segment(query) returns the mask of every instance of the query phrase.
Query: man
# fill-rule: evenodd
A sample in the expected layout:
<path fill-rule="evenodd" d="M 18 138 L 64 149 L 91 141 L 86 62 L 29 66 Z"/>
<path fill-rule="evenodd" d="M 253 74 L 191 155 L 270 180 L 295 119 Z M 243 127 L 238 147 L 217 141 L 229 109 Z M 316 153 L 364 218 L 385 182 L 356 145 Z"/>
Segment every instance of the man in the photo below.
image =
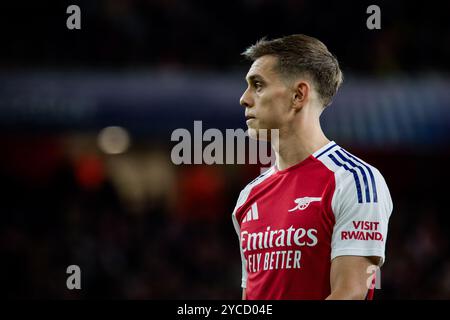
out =
<path fill-rule="evenodd" d="M 244 106 L 250 136 L 257 139 L 262 129 L 279 129 L 279 138 L 270 141 L 276 153 L 276 164 L 245 187 L 241 192 L 232 216 L 234 225 L 239 236 L 241 250 L 243 299 L 364 299 L 374 294 L 369 289 L 375 267 L 383 265 L 388 222 L 393 207 L 389 191 L 384 179 L 379 171 L 329 140 L 322 131 L 319 119 L 322 112 L 330 104 L 342 81 L 342 74 L 337 60 L 319 40 L 303 35 L 293 35 L 273 40 L 260 40 L 242 54 L 253 62 L 246 78 L 248 85 L 239 102 Z"/>

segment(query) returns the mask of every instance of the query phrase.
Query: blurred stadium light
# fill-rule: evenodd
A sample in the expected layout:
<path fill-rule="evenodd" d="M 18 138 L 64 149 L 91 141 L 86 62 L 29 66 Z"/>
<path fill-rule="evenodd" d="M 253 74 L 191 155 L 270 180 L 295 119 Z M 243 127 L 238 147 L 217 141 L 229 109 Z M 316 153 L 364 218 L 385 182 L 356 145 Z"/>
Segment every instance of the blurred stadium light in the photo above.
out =
<path fill-rule="evenodd" d="M 229 73 L 225 75 L 177 73 L 78 73 L 41 73 L 0 76 L 3 86 L 0 98 L 0 124 L 4 128 L 26 127 L 30 129 L 63 130 L 96 130 L 112 124 L 120 124 L 139 136 L 167 135 L 177 128 L 192 130 L 193 121 L 201 119 L 208 127 L 221 128 L 244 128 L 243 108 L 239 107 L 238 100 L 245 86 L 242 74 Z M 419 78 L 392 77 L 379 79 L 347 76 L 345 83 L 332 105 L 324 113 L 322 120 L 325 132 L 342 143 L 373 148 L 426 148 L 446 145 L 450 140 L 450 79 L 442 76 L 425 75 Z"/>
<path fill-rule="evenodd" d="M 244 68 L 240 52 L 260 38 L 302 33 L 318 37 L 336 54 L 344 71 L 345 81 L 334 102 L 323 114 L 322 123 L 327 135 L 380 169 L 387 181 L 394 200 L 394 208 L 387 245 L 387 262 L 382 271 L 382 289 L 376 298 L 450 298 L 450 222 L 447 205 L 450 152 L 450 79 L 448 58 L 450 54 L 449 6 L 446 2 L 376 1 L 382 11 L 382 29 L 374 31 L 366 29 L 366 8 L 373 1 L 357 1 L 343 6 L 341 2 L 260 0 L 254 1 L 162 1 L 80 0 L 83 28 L 78 32 L 66 30 L 66 1 L 36 2 L 4 1 L 0 23 L 2 46 L 0 53 L 0 210 L 0 241 L 2 294 L 10 298 L 70 298 L 239 299 L 241 266 L 237 240 L 230 216 L 240 190 L 260 172 L 258 166 L 244 165 L 208 166 L 204 165 L 176 166 L 170 161 L 170 133 L 179 127 L 193 130 L 193 120 L 203 120 L 203 128 L 246 128 L 243 109 L 238 102 L 244 88 L 248 63 Z M 70 264 L 80 264 L 83 274 L 83 292 L 69 292 L 65 286 L 65 269 Z M 107 139 L 107 151 L 98 133 L 111 126 L 123 128 L 117 138 Z"/>

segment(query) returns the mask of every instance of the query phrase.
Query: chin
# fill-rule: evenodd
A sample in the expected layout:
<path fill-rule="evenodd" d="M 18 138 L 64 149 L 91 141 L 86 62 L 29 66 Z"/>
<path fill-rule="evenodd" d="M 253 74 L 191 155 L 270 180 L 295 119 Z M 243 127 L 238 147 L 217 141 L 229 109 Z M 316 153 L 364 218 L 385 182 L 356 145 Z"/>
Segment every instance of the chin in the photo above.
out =
<path fill-rule="evenodd" d="M 247 133 L 248 131 L 248 134 L 251 139 L 258 140 L 258 138 L 257 129 L 252 128 L 248 128 Z"/>
<path fill-rule="evenodd" d="M 266 141 L 270 141 L 271 140 L 270 129 L 266 129 L 252 128 L 249 127 L 247 131 L 250 138 L 256 140 Z"/>

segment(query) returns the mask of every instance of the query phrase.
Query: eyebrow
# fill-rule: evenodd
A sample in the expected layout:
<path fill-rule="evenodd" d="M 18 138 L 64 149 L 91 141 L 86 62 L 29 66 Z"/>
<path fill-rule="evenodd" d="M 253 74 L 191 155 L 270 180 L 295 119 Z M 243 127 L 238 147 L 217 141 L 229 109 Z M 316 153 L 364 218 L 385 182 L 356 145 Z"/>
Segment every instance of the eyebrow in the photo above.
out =
<path fill-rule="evenodd" d="M 246 77 L 246 79 L 248 82 L 252 82 L 256 80 L 263 81 L 264 81 L 264 78 L 261 76 L 257 74 L 256 74 Z"/>

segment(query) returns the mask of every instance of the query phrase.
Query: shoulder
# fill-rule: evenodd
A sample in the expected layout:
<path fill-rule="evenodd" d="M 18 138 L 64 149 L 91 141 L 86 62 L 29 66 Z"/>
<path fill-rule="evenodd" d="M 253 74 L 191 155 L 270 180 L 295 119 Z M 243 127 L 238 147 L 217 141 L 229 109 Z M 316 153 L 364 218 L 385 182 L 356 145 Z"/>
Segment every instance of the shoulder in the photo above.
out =
<path fill-rule="evenodd" d="M 373 174 L 382 175 L 377 168 L 359 158 L 345 149 L 334 143 L 331 148 L 319 154 L 315 154 L 315 158 L 321 162 L 330 170 L 336 173 L 343 174 L 347 171 L 347 175 L 352 174 L 351 169 L 359 168 L 360 167 L 365 169 L 368 174 L 372 173 Z"/>
<path fill-rule="evenodd" d="M 253 188 L 261 184 L 262 183 L 276 172 L 275 166 L 273 166 L 261 174 L 245 186 L 240 193 L 239 196 L 236 206 L 236 209 L 243 205 L 247 199 L 251 192 Z"/>
<path fill-rule="evenodd" d="M 276 172 L 275 166 L 273 166 L 271 167 L 262 173 L 257 177 L 249 183 L 248 183 L 244 189 L 247 188 L 251 188 L 261 183 Z"/>
<path fill-rule="evenodd" d="M 380 195 L 380 190 L 387 189 L 386 183 L 380 171 L 374 166 L 361 159 L 338 145 L 335 145 L 334 147 L 327 151 L 316 157 L 316 159 L 322 162 L 328 169 L 334 173 L 336 186 L 336 191 L 346 195 L 345 191 L 353 192 L 353 193 L 358 203 L 363 203 L 378 202 Z"/>

